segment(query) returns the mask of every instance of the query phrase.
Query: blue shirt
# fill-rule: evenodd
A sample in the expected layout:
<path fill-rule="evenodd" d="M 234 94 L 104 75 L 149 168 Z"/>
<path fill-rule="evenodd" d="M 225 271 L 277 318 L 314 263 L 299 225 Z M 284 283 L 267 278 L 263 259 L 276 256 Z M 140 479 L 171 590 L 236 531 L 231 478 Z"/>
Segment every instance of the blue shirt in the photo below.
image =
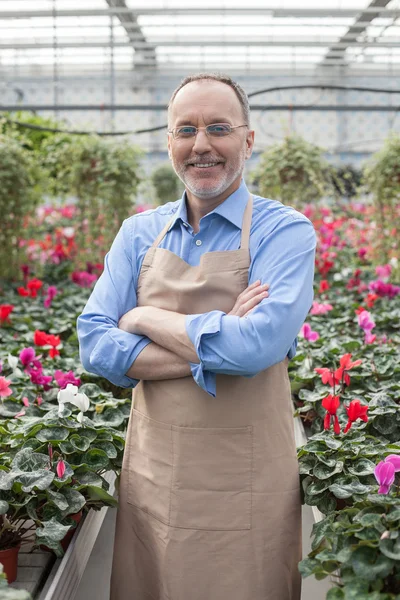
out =
<path fill-rule="evenodd" d="M 250 377 L 296 353 L 297 335 L 312 305 L 316 235 L 312 223 L 301 213 L 274 200 L 254 196 L 250 244 L 251 264 L 249 270 L 249 284 L 257 280 L 270 284 L 269 295 L 245 318 L 228 315 L 218 310 L 186 316 L 186 330 L 198 354 L 199 364 L 191 363 L 192 374 L 197 384 L 214 397 L 216 389 L 216 374 L 240 375 Z M 151 340 L 145 336 L 133 334 L 118 329 L 118 322 L 121 316 L 137 305 L 136 290 L 142 262 L 145 254 L 167 222 L 174 219 L 160 246 L 175 253 L 192 266 L 199 265 L 201 255 L 207 252 L 238 249 L 240 245 L 242 218 L 250 194 L 243 179 L 240 187 L 215 209 L 201 219 L 199 232 L 195 234 L 187 219 L 185 192 L 181 199 L 130 217 L 124 221 L 104 261 L 104 270 L 96 284 L 82 313 L 76 321 L 80 348 L 80 358 L 86 370 L 102 376 L 120 387 L 134 387 L 139 381 L 125 375 L 138 355 Z"/>

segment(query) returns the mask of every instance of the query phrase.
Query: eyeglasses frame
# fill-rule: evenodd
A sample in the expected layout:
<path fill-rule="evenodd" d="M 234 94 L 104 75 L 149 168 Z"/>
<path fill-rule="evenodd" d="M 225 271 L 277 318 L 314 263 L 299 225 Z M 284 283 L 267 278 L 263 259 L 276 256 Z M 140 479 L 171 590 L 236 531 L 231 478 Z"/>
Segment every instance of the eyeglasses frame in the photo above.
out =
<path fill-rule="evenodd" d="M 229 126 L 231 127 L 231 131 L 226 135 L 222 136 L 213 136 L 209 133 L 207 132 L 207 128 L 210 126 L 222 124 L 227 125 L 229 125 L 229 123 L 213 123 L 203 127 L 197 127 L 193 126 L 196 130 L 195 134 L 192 136 L 185 138 L 180 138 L 188 140 L 191 139 L 195 139 L 199 130 L 205 130 L 207 136 L 213 138 L 224 137 L 228 137 L 232 132 L 232 130 L 242 127 L 248 127 L 248 125 L 244 124 L 236 126 Z M 181 126 L 173 128 L 172 130 L 168 130 L 167 132 L 168 134 L 172 134 L 173 140 L 180 139 L 175 137 L 175 130 L 180 128 L 181 127 L 185 127 L 185 125 L 181 125 Z"/>

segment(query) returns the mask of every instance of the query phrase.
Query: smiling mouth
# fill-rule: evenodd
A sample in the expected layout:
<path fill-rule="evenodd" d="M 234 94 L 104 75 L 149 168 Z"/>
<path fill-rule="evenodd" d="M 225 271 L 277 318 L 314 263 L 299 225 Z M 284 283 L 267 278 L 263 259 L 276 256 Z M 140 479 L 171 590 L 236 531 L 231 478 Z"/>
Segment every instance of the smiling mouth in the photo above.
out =
<path fill-rule="evenodd" d="M 223 164 L 224 163 L 218 162 L 216 163 L 193 163 L 188 165 L 195 168 L 203 169 L 207 169 L 216 167 Z"/>

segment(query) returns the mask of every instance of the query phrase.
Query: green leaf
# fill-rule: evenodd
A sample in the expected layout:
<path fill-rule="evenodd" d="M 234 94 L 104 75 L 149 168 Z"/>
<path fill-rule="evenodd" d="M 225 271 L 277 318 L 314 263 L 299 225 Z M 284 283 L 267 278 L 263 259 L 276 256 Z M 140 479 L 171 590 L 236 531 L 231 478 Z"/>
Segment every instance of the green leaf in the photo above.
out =
<path fill-rule="evenodd" d="M 379 547 L 382 553 L 387 557 L 394 560 L 400 561 L 400 538 L 399 536 L 396 540 L 390 539 L 384 539 L 379 541 Z"/>
<path fill-rule="evenodd" d="M 328 592 L 326 596 L 326 600 L 344 600 L 345 597 L 343 592 L 342 589 L 335 587 L 336 588 L 331 588 Z"/>
<path fill-rule="evenodd" d="M 91 469 L 95 471 L 109 467 L 109 459 L 106 453 L 102 450 L 95 448 L 90 449 L 82 458 L 83 462 L 87 464 Z"/>
<path fill-rule="evenodd" d="M 22 491 L 29 492 L 36 488 L 40 490 L 44 490 L 47 489 L 54 479 L 55 475 L 53 472 L 43 469 L 38 469 L 37 471 L 30 473 L 22 473 L 18 476 L 17 480 L 22 484 Z"/>
<path fill-rule="evenodd" d="M 373 462 L 365 458 L 360 458 L 353 463 L 351 467 L 350 465 L 347 470 L 352 474 L 358 476 L 364 476 L 373 474 L 376 466 Z"/>
<path fill-rule="evenodd" d="M 87 489 L 88 495 L 90 500 L 97 500 L 102 502 L 110 506 L 114 506 L 114 507 L 118 506 L 118 501 L 105 490 L 101 488 L 93 486 L 88 486 Z"/>
<path fill-rule="evenodd" d="M 306 493 L 311 496 L 315 495 L 320 494 L 326 490 L 327 490 L 330 484 L 330 482 L 322 481 L 315 481 L 317 482 L 312 482 L 307 488 Z"/>
<path fill-rule="evenodd" d="M 320 566 L 320 564 L 318 560 L 309 558 L 307 558 L 303 560 L 298 564 L 298 568 L 303 578 L 309 577 L 310 575 L 314 574 L 314 572 L 315 568 Z"/>
<path fill-rule="evenodd" d="M 82 436 L 82 437 L 78 434 L 72 434 L 74 435 L 70 436 L 69 441 L 73 446 L 76 449 L 82 452 L 86 452 L 90 446 L 91 442 L 88 437 Z"/>
<path fill-rule="evenodd" d="M 70 528 L 70 526 L 65 526 L 59 523 L 55 517 L 47 521 L 43 522 L 43 527 L 38 527 L 36 530 L 36 537 L 39 539 L 40 543 L 44 544 L 53 549 L 56 553 L 58 557 L 63 557 L 63 551 L 61 546 L 59 542 L 63 539 Z"/>
<path fill-rule="evenodd" d="M 343 461 L 336 461 L 334 467 L 329 467 L 325 464 L 318 463 L 315 467 L 313 471 L 313 475 L 319 479 L 327 479 L 334 475 L 343 471 L 343 465 L 344 465 Z"/>
<path fill-rule="evenodd" d="M 86 500 L 84 496 L 78 491 L 68 487 L 64 487 L 61 492 L 65 499 L 67 503 L 67 509 L 64 510 L 63 516 L 77 513 L 86 505 Z"/>
<path fill-rule="evenodd" d="M 49 427 L 41 429 L 36 436 L 37 439 L 43 442 L 53 442 L 64 441 L 68 438 L 69 434 L 69 430 L 63 427 Z"/>
<path fill-rule="evenodd" d="M 68 502 L 63 494 L 59 492 L 56 492 L 49 490 L 47 492 L 48 499 L 52 501 L 57 508 L 62 511 L 68 508 Z"/>
<path fill-rule="evenodd" d="M 110 442 L 106 441 L 98 441 L 98 439 L 97 439 L 94 444 L 96 448 L 97 448 L 104 451 L 107 455 L 109 459 L 114 459 L 116 458 L 118 454 L 116 449 L 114 445 Z"/>
<path fill-rule="evenodd" d="M 381 577 L 383 578 L 387 577 L 392 570 L 394 565 L 393 561 L 382 555 L 374 548 L 366 546 L 361 546 L 354 551 L 352 556 L 351 561 L 355 574 L 360 578 L 366 581 L 373 581 L 377 578 Z M 391 540 L 382 540 L 386 542 Z"/>
<path fill-rule="evenodd" d="M 8 502 L 4 501 L 5 500 L 0 500 L 0 515 L 5 515 L 9 509 L 9 505 Z"/>

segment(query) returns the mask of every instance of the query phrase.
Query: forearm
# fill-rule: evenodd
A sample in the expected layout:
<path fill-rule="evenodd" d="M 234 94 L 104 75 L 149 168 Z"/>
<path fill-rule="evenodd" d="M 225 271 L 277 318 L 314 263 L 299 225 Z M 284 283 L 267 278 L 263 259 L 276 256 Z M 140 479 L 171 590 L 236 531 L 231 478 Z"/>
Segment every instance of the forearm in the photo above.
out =
<path fill-rule="evenodd" d="M 146 336 L 156 344 L 168 350 L 182 358 L 187 362 L 199 363 L 199 359 L 193 344 L 187 334 L 185 325 L 186 315 L 150 306 L 136 308 L 123 315 L 119 322 L 119 327 L 128 332 Z"/>
<path fill-rule="evenodd" d="M 150 343 L 142 350 L 126 374 L 129 377 L 141 380 L 157 380 L 174 379 L 184 377 L 191 376 L 191 369 L 188 361 L 175 354 L 171 351 L 155 343 Z"/>

